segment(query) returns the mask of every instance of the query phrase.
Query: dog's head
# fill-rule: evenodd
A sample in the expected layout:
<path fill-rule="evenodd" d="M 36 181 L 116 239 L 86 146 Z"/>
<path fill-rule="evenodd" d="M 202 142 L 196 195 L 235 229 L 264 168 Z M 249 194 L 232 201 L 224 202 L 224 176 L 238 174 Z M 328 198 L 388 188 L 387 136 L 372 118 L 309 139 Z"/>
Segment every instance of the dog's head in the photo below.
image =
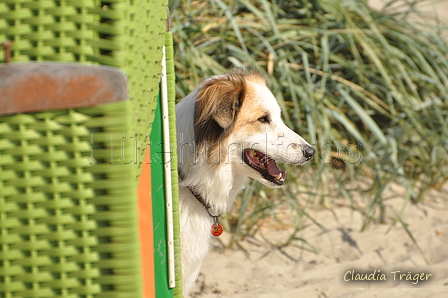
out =
<path fill-rule="evenodd" d="M 214 165 L 225 164 L 232 164 L 235 175 L 247 175 L 270 187 L 282 186 L 286 177 L 286 173 L 278 168 L 277 161 L 292 164 L 302 164 L 308 161 L 314 156 L 315 150 L 301 137 L 286 126 L 282 121 L 280 108 L 275 98 L 266 85 L 266 81 L 262 75 L 256 72 L 238 69 L 229 73 L 211 78 L 205 81 L 199 88 L 196 96 L 194 125 L 195 141 L 199 154 L 205 154 L 207 162 Z"/>

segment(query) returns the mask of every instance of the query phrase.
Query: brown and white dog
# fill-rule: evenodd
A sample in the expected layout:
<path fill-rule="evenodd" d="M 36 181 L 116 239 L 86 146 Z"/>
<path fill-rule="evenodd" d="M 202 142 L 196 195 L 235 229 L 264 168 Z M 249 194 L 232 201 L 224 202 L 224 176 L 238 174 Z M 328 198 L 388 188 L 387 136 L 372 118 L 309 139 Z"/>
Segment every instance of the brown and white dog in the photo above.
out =
<path fill-rule="evenodd" d="M 287 127 L 281 119 L 281 110 L 275 98 L 266 85 L 265 78 L 257 72 L 237 69 L 225 74 L 211 77 L 198 86 L 199 87 L 176 105 L 179 172 L 181 250 L 183 277 L 183 291 L 186 295 L 191 291 L 200 269 L 201 264 L 209 248 L 212 226 L 217 227 L 218 216 L 230 210 L 236 196 L 244 186 L 247 176 L 255 179 L 269 187 L 282 187 L 287 173 L 278 169 L 277 162 L 292 164 L 302 164 L 310 160 L 316 151 L 300 136 Z"/>

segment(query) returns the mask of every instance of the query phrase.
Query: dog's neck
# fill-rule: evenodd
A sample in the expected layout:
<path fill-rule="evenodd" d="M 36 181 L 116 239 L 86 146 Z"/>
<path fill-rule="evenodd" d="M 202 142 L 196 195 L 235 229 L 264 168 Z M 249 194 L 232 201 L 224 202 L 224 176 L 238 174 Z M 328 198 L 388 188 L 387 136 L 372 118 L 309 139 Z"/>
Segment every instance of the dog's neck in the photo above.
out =
<path fill-rule="evenodd" d="M 216 208 L 210 204 L 213 204 L 212 200 L 206 200 L 202 194 L 197 190 L 195 186 L 187 185 L 184 184 L 185 178 L 185 176 L 181 170 L 179 170 L 179 178 L 181 182 L 190 192 L 204 207 L 208 212 L 211 217 L 213 217 L 214 216 L 210 213 L 210 209 L 214 209 Z M 244 176 L 237 176 L 237 179 L 234 180 L 240 183 L 234 183 L 234 184 L 231 191 L 229 192 L 228 197 L 228 205 L 226 208 L 227 213 L 231 207 L 232 207 L 234 199 L 243 186 L 244 186 L 245 178 Z M 218 213 L 217 216 L 219 216 L 223 213 Z"/>
<path fill-rule="evenodd" d="M 198 200 L 205 207 L 210 208 L 214 214 L 223 214 L 229 211 L 237 194 L 241 190 L 244 185 L 245 180 L 245 176 L 239 176 L 233 177 L 230 165 L 218 166 L 210 169 L 210 165 L 197 164 L 184 167 L 179 167 L 183 175 L 181 181 L 181 185 L 189 189 L 192 194 L 197 199 L 199 195 L 202 200 Z M 185 171 L 186 167 L 189 171 Z"/>

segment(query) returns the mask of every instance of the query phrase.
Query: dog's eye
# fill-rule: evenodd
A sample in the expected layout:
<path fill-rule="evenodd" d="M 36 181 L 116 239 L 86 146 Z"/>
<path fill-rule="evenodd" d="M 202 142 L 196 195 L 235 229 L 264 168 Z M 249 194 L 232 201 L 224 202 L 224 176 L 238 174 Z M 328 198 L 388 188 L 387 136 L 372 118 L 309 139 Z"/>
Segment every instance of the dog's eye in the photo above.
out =
<path fill-rule="evenodd" d="M 266 115 L 263 116 L 257 119 L 259 122 L 264 123 L 269 123 L 269 117 Z"/>

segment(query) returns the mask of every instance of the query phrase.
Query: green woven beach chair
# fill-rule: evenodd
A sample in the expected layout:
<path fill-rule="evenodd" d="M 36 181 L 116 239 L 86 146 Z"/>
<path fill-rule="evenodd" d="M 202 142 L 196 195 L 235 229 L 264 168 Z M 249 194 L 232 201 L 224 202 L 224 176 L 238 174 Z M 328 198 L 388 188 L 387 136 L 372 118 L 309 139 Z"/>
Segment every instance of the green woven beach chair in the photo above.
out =
<path fill-rule="evenodd" d="M 5 47 L 0 55 L 0 91 L 0 297 L 121 297 L 126 298 L 143 297 L 143 280 L 138 222 L 137 195 L 138 179 L 159 96 L 160 75 L 162 71 L 162 47 L 171 37 L 166 31 L 166 1 L 22 0 L 0 0 L 0 41 Z M 169 285 L 158 286 L 157 297 L 181 296 L 180 273 L 176 272 L 176 289 L 170 289 Z M 168 80 L 171 87 L 169 117 L 174 122 L 174 79 L 172 70 Z M 171 169 L 173 198 L 176 198 L 177 170 L 175 163 Z M 175 134 L 171 131 L 171 142 L 175 146 Z M 154 272 L 157 280 L 159 274 L 165 276 L 167 272 Z M 164 194 L 152 200 L 164 201 Z M 175 246 L 179 248 L 177 227 Z M 179 268 L 179 255 L 176 259 Z"/>

